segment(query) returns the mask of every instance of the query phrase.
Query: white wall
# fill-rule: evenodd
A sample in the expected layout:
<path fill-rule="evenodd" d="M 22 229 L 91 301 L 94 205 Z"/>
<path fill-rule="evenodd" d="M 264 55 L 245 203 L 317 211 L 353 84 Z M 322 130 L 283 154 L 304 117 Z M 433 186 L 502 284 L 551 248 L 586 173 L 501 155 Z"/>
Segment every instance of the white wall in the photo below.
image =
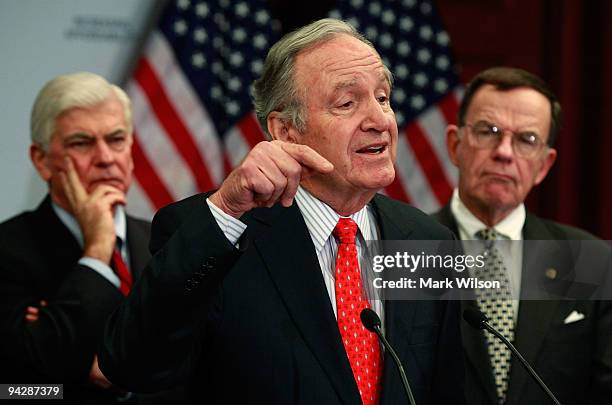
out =
<path fill-rule="evenodd" d="M 29 118 L 31 106 L 38 91 L 48 80 L 60 74 L 83 70 L 97 73 L 114 82 L 122 81 L 137 55 L 137 51 L 156 0 L 0 0 L 0 130 L 0 221 L 27 209 L 36 207 L 46 192 L 46 185 L 40 179 L 33 168 L 28 156 L 29 138 Z"/>

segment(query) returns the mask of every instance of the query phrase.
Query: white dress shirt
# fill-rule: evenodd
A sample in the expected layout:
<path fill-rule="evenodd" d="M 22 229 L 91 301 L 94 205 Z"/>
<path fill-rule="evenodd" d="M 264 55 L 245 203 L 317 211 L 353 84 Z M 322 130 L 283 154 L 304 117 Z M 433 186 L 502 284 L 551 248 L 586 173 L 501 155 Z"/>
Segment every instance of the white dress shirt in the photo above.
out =
<path fill-rule="evenodd" d="M 125 211 L 123 206 L 119 205 L 115 207 L 114 220 L 116 235 L 121 241 L 121 254 L 125 263 L 129 263 L 129 252 L 127 248 L 126 237 L 127 229 Z M 120 281 L 118 277 L 108 264 L 101 261 L 95 258 L 84 256 L 77 262 L 91 268 L 101 275 L 117 288 L 120 288 Z M 52 208 L 61 221 L 69 230 L 75 238 L 81 248 L 85 247 L 82 233 L 79 225 L 76 219 L 69 213 L 59 206 L 52 202 Z"/>
<path fill-rule="evenodd" d="M 337 314 L 335 295 L 335 265 L 338 243 L 332 233 L 341 216 L 326 204 L 316 198 L 302 187 L 299 187 L 294 200 L 297 205 L 303 217 L 314 245 L 322 274 L 336 318 Z M 368 279 L 368 272 L 364 270 L 368 265 L 366 258 L 366 240 L 379 240 L 377 224 L 372 208 L 368 205 L 349 217 L 357 223 L 359 231 L 356 238 L 356 242 L 362 276 L 362 286 L 371 285 Z M 226 214 L 207 199 L 207 203 L 217 223 L 232 245 L 237 246 L 238 240 L 246 228 L 246 224 Z M 376 312 L 384 323 L 383 302 L 376 295 L 376 289 L 366 289 L 371 308 Z"/>
<path fill-rule="evenodd" d="M 451 211 L 457 223 L 460 240 L 478 240 L 477 233 L 488 226 L 478 219 L 465 205 L 460 198 L 458 190 L 455 188 L 450 205 Z M 520 289 L 522 274 L 523 244 L 516 242 L 514 243 L 502 243 L 497 245 L 499 251 L 503 257 L 505 266 L 508 271 L 511 291 L 514 298 L 520 296 Z M 524 226 L 526 215 L 524 204 L 520 204 L 507 216 L 501 221 L 493 227 L 498 236 L 498 240 L 502 240 L 523 241 L 522 231 Z M 475 255 L 481 254 L 484 249 L 484 241 L 482 245 L 473 243 L 464 244 L 464 249 L 466 254 Z M 516 322 L 519 306 L 519 300 L 513 300 L 514 319 Z"/>

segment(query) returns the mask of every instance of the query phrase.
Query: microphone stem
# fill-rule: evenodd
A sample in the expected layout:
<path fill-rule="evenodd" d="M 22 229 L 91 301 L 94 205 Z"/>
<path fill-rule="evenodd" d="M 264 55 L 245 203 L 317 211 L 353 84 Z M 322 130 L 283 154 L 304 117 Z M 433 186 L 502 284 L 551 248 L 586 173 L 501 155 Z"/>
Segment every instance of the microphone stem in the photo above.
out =
<path fill-rule="evenodd" d="M 410 403 L 412 405 L 417 405 L 414 398 L 409 384 L 404 370 L 400 360 L 396 353 L 390 344 L 382 333 L 379 326 L 374 326 L 374 330 L 393 359 L 396 364 L 397 365 L 402 382 Z"/>
<path fill-rule="evenodd" d="M 554 395 L 529 364 L 511 342 L 487 322 L 483 320 L 482 324 L 488 331 L 496 336 L 503 341 L 506 345 L 519 360 L 532 377 L 537 381 L 539 385 L 551 399 L 555 405 L 561 405 L 560 403 Z"/>

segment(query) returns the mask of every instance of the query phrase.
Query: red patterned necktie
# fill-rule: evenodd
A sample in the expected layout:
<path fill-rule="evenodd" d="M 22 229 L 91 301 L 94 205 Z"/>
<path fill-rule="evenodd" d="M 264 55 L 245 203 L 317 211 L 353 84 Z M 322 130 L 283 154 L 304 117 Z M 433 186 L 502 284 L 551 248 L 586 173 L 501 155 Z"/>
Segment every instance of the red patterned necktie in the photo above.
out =
<path fill-rule="evenodd" d="M 338 326 L 351 367 L 364 405 L 370 405 L 377 404 L 379 399 L 379 390 L 382 365 L 380 347 L 376 336 L 365 329 L 360 320 L 360 314 L 363 309 L 369 307 L 369 303 L 363 292 L 361 281 L 361 275 L 355 241 L 357 229 L 357 225 L 351 218 L 340 218 L 333 232 L 339 243 L 336 261 L 335 288 Z"/>
<path fill-rule="evenodd" d="M 125 262 L 122 257 L 118 247 L 115 247 L 112 256 L 112 261 L 111 266 L 120 280 L 120 291 L 124 296 L 128 295 L 132 286 L 133 282 L 132 276 Z"/>

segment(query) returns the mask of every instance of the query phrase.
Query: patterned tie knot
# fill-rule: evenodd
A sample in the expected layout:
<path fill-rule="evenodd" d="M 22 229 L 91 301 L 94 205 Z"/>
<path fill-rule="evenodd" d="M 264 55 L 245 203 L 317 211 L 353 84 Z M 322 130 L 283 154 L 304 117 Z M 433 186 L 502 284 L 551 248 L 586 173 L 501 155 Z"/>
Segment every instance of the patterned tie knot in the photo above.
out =
<path fill-rule="evenodd" d="M 482 240 L 485 241 L 485 246 L 487 250 L 492 248 L 493 245 L 495 240 L 496 240 L 498 235 L 496 231 L 492 228 L 486 228 L 481 230 L 476 233 L 476 236 Z"/>
<path fill-rule="evenodd" d="M 339 240 L 341 244 L 355 244 L 356 235 L 358 226 L 351 218 L 340 218 L 336 226 L 333 231 L 333 235 Z"/>
<path fill-rule="evenodd" d="M 476 236 L 482 240 L 489 241 L 493 241 L 497 239 L 497 232 L 492 228 L 486 228 L 481 230 L 476 233 Z"/>

